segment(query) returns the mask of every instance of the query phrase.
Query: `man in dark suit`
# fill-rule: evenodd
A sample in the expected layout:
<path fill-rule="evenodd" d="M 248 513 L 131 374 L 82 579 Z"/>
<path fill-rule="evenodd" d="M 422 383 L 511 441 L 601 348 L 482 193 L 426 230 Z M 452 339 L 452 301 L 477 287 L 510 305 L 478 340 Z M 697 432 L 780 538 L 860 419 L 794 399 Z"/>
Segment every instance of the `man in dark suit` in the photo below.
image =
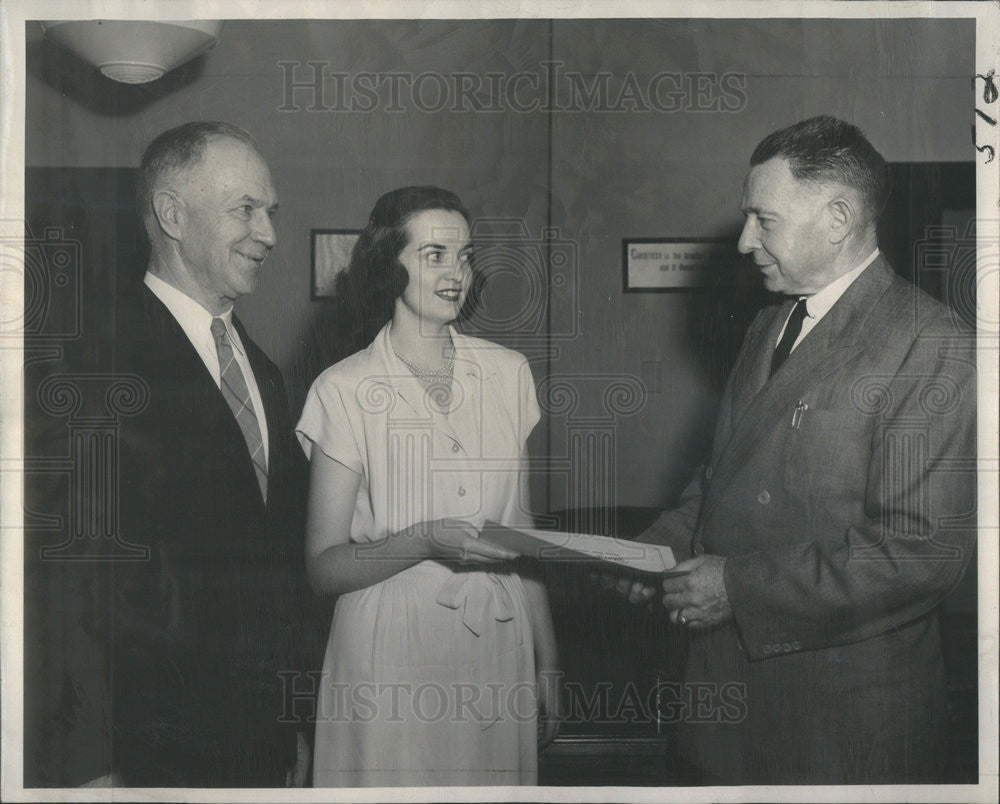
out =
<path fill-rule="evenodd" d="M 707 783 L 874 783 L 939 781 L 945 689 L 937 606 L 960 579 L 975 548 L 975 339 L 956 330 L 951 311 L 893 273 L 877 248 L 876 221 L 887 196 L 885 161 L 856 127 L 821 116 L 773 133 L 757 145 L 744 186 L 742 210 L 746 218 L 738 249 L 752 257 L 768 289 L 788 298 L 760 312 L 747 335 L 723 396 L 711 459 L 685 491 L 678 508 L 667 512 L 640 538 L 670 545 L 685 559 L 676 568 L 689 574 L 664 580 L 661 588 L 632 586 L 632 602 L 660 593 L 672 620 L 687 628 L 686 684 L 699 694 L 678 725 L 679 751 L 703 771 Z"/>
<path fill-rule="evenodd" d="M 120 531 L 125 541 L 149 548 L 148 561 L 111 563 L 113 646 L 109 681 L 113 701 L 114 769 L 127 786 L 272 786 L 303 783 L 309 763 L 303 728 L 284 722 L 295 715 L 286 709 L 285 673 L 306 671 L 307 613 L 301 554 L 304 465 L 294 440 L 281 374 L 232 314 L 233 301 L 255 289 L 262 266 L 276 239 L 272 219 L 279 203 L 269 171 L 249 134 L 228 124 L 196 121 L 165 132 L 150 144 L 141 162 L 138 198 L 152 253 L 142 286 L 119 302 L 116 331 L 116 371 L 137 376 L 148 386 L 149 403 L 140 414 L 123 419 L 120 434 Z"/>

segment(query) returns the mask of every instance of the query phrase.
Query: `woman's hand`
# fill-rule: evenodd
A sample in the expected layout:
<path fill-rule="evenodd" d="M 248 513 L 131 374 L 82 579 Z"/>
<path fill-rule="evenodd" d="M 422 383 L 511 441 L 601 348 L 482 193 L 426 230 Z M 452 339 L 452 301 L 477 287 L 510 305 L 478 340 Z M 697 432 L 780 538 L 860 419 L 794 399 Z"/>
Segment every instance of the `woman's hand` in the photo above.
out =
<path fill-rule="evenodd" d="M 311 751 L 305 733 L 301 730 L 296 732 L 297 748 L 297 756 L 295 764 L 286 774 L 285 786 L 300 788 L 305 787 L 308 778 L 311 761 Z"/>
<path fill-rule="evenodd" d="M 516 557 L 515 553 L 477 540 L 478 532 L 469 523 L 457 520 L 437 520 L 419 523 L 375 542 L 351 543 L 350 536 L 354 508 L 361 482 L 361 475 L 326 455 L 319 449 L 313 449 L 305 552 L 307 571 L 312 589 L 319 594 L 343 594 L 371 586 L 428 558 L 480 564 L 505 560 Z"/>
<path fill-rule="evenodd" d="M 468 522 L 456 519 L 439 519 L 417 523 L 407 528 L 395 536 L 397 543 L 411 543 L 418 555 L 428 558 L 469 564 L 492 563 L 516 558 L 518 553 L 478 540 L 478 531 Z"/>
<path fill-rule="evenodd" d="M 563 674 L 559 669 L 558 647 L 546 589 L 540 578 L 521 576 L 528 602 L 534 641 L 536 676 L 536 692 L 538 704 L 538 751 L 542 750 L 556 738 L 563 715 L 562 686 Z"/>

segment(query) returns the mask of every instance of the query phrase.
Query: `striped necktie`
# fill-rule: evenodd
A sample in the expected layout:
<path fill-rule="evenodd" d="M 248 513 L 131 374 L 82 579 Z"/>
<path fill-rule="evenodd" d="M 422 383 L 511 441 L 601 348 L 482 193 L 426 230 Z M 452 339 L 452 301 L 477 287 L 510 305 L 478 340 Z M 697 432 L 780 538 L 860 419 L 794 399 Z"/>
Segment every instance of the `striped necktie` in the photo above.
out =
<path fill-rule="evenodd" d="M 235 358 L 225 324 L 221 318 L 215 317 L 211 323 L 211 331 L 216 345 L 220 368 L 221 390 L 241 429 L 255 470 L 263 499 L 267 500 L 267 467 L 260 428 L 253 406 L 245 377 Z"/>

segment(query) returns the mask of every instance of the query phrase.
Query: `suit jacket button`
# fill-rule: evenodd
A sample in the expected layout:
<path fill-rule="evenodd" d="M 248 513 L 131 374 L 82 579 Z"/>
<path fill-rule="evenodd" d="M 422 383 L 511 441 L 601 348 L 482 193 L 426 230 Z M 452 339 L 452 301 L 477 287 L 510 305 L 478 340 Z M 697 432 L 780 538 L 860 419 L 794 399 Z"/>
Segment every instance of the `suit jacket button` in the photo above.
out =
<path fill-rule="evenodd" d="M 767 490 L 763 490 L 757 495 L 757 500 L 760 504 L 764 505 L 768 504 L 771 500 L 771 496 Z"/>
<path fill-rule="evenodd" d="M 705 550 L 702 544 L 699 543 L 694 546 L 692 551 L 694 556 L 698 556 L 703 554 Z"/>
<path fill-rule="evenodd" d="M 706 466 L 704 474 L 706 480 L 711 480 L 713 475 L 713 470 L 712 466 Z"/>

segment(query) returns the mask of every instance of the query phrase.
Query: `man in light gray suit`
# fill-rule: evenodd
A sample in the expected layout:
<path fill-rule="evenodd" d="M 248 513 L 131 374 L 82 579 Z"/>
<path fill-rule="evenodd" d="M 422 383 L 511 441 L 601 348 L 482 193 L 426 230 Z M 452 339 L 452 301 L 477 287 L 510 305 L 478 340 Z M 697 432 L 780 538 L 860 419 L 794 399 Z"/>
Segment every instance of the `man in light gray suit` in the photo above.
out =
<path fill-rule="evenodd" d="M 879 783 L 940 781 L 945 690 L 937 606 L 961 578 L 975 542 L 975 336 L 957 330 L 952 312 L 895 274 L 877 248 L 876 222 L 887 196 L 886 163 L 857 128 L 834 118 L 818 116 L 774 133 L 757 145 L 743 191 L 744 226 L 738 250 L 751 255 L 768 289 L 788 298 L 762 311 L 750 327 L 722 400 L 711 459 L 682 495 L 679 507 L 662 515 L 640 540 L 671 545 L 685 559 L 677 568 L 689 574 L 664 580 L 661 587 L 632 586 L 632 602 L 659 594 L 673 621 L 685 627 L 687 636 L 685 683 L 721 696 L 716 718 L 688 711 L 679 726 L 679 751 L 702 770 L 708 783 Z"/>

